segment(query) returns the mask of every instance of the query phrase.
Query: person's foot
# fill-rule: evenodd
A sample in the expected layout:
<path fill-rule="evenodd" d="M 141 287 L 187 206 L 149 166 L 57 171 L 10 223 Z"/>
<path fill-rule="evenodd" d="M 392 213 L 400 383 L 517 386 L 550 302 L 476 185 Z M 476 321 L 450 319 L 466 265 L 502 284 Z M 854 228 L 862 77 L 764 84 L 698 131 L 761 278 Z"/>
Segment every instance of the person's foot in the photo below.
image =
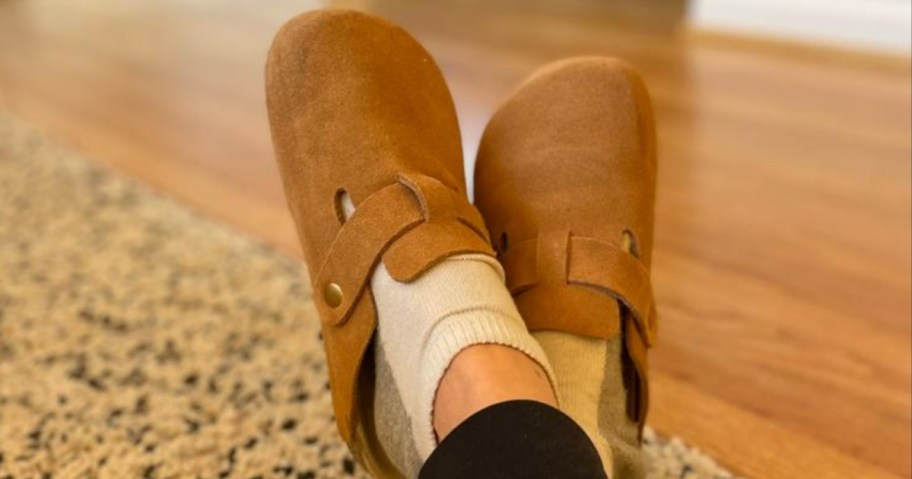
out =
<path fill-rule="evenodd" d="M 269 120 L 288 204 L 294 218 L 313 285 L 315 303 L 321 319 L 337 426 L 358 459 L 379 477 L 412 476 L 443 436 L 480 408 L 505 400 L 526 399 L 555 403 L 550 368 L 538 343 L 530 336 L 503 283 L 503 271 L 494 258 L 482 218 L 466 199 L 460 136 L 452 101 L 440 72 L 430 55 L 402 29 L 369 15 L 348 11 L 319 11 L 294 18 L 279 31 L 270 50 L 266 73 Z M 467 376 L 492 387 L 466 388 L 460 385 Z M 484 357 L 498 356 L 498 368 L 485 367 Z M 503 388 L 503 376 L 515 381 Z"/>
<path fill-rule="evenodd" d="M 656 326 L 649 275 L 652 245 L 656 163 L 654 130 L 650 104 L 644 84 L 628 64 L 602 57 L 567 60 L 545 67 L 525 83 L 490 120 L 482 139 L 475 171 L 476 204 L 483 215 L 507 275 L 507 282 L 523 318 L 546 352 L 556 374 L 561 407 L 590 434 L 608 465 L 613 458 L 614 477 L 635 477 L 643 474 L 639 456 L 640 435 L 647 409 L 647 348 L 652 344 Z"/>

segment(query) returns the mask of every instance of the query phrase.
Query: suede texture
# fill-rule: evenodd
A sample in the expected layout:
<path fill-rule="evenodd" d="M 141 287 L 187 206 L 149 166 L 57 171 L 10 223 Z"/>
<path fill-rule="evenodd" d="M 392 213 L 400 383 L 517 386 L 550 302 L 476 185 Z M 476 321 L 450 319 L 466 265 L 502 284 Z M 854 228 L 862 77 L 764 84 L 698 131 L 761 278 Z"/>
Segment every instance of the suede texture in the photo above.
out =
<path fill-rule="evenodd" d="M 648 405 L 646 349 L 653 344 L 657 324 L 649 278 L 653 236 L 653 219 L 656 173 L 656 152 L 654 126 L 649 98 L 644 84 L 630 65 L 615 59 L 583 58 L 563 61 L 545 67 L 524 83 L 491 119 L 483 135 L 475 171 L 476 206 L 481 210 L 507 274 L 507 281 L 519 309 L 531 331 L 559 331 L 608 340 L 623 336 L 628 417 L 642 428 Z"/>
<path fill-rule="evenodd" d="M 402 29 L 374 17 L 353 11 L 330 10 L 307 13 L 291 20 L 276 34 L 266 65 L 267 104 L 274 146 L 290 212 L 294 218 L 314 290 L 314 301 L 321 318 L 336 420 L 341 435 L 356 455 L 376 476 L 387 477 L 399 475 L 379 448 L 371 413 L 374 392 L 373 365 L 367 353 L 378 322 L 368 280 L 381 260 L 394 279 L 408 283 L 448 256 L 469 253 L 493 254 L 481 216 L 466 200 L 461 143 L 453 102 L 438 67 L 427 52 Z M 340 202 L 346 192 L 356 209 L 347 221 Z"/>

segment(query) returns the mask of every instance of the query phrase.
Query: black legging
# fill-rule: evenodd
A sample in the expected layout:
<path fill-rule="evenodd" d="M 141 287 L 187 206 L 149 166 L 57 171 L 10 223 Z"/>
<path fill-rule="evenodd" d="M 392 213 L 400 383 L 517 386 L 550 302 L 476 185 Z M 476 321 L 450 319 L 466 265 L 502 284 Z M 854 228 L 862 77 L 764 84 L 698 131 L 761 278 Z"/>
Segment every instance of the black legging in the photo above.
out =
<path fill-rule="evenodd" d="M 603 465 L 590 439 L 576 423 L 562 412 L 548 405 L 534 401 L 520 400 L 496 404 L 474 414 L 451 432 L 434 451 L 421 469 L 419 479 L 483 479 L 532 478 L 583 479 L 606 478 Z"/>

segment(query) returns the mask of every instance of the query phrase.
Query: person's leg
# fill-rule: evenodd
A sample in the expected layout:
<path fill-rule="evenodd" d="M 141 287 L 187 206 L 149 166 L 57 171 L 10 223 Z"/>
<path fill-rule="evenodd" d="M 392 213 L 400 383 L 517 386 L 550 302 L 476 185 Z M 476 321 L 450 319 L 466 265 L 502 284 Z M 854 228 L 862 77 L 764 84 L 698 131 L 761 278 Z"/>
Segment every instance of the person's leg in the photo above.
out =
<path fill-rule="evenodd" d="M 604 467 L 595 448 L 587 435 L 574 420 L 556 408 L 537 401 L 506 401 L 490 406 L 476 413 L 456 427 L 427 460 L 420 472 L 419 479 L 541 479 L 550 478 L 573 479 L 593 479 L 606 478 Z"/>

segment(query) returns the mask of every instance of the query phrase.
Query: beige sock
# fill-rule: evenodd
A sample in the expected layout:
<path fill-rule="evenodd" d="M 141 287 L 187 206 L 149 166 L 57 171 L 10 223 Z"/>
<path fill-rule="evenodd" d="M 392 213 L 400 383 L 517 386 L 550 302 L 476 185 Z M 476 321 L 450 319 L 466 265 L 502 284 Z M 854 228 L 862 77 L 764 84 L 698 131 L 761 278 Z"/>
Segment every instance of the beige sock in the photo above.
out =
<path fill-rule="evenodd" d="M 378 315 L 377 348 L 383 352 L 384 367 L 388 367 L 410 425 L 415 447 L 421 460 L 426 459 L 437 445 L 433 424 L 433 405 L 438 385 L 451 361 L 462 350 L 475 344 L 498 344 L 512 347 L 523 352 L 539 364 L 555 386 L 554 376 L 547 359 L 539 344 L 528 331 L 504 283 L 504 273 L 496 259 L 478 254 L 454 256 L 435 266 L 411 283 L 399 283 L 391 277 L 381 262 L 371 278 L 371 287 Z M 354 209 L 347 197 L 343 199 L 344 210 L 349 217 Z"/>
<path fill-rule="evenodd" d="M 514 347 L 532 358 L 554 379 L 544 352 L 528 331 L 503 283 L 503 274 L 497 261 L 485 255 L 463 255 L 451 258 L 436 266 L 412 283 L 406 284 L 395 282 L 381 265 L 374 274 L 371 285 L 378 311 L 378 340 L 382 346 L 394 380 L 411 421 L 411 427 L 417 450 L 423 460 L 437 447 L 432 422 L 432 408 L 437 388 L 450 362 L 462 349 L 475 344 L 493 343 Z"/>
<path fill-rule="evenodd" d="M 642 478 L 645 472 L 642 464 L 638 442 L 638 425 L 626 416 L 626 394 L 623 383 L 621 370 L 622 358 L 621 338 L 606 341 L 562 332 L 543 331 L 532 333 L 550 360 L 556 378 L 560 409 L 574 419 L 587 433 L 593 441 L 605 465 L 609 478 Z"/>

